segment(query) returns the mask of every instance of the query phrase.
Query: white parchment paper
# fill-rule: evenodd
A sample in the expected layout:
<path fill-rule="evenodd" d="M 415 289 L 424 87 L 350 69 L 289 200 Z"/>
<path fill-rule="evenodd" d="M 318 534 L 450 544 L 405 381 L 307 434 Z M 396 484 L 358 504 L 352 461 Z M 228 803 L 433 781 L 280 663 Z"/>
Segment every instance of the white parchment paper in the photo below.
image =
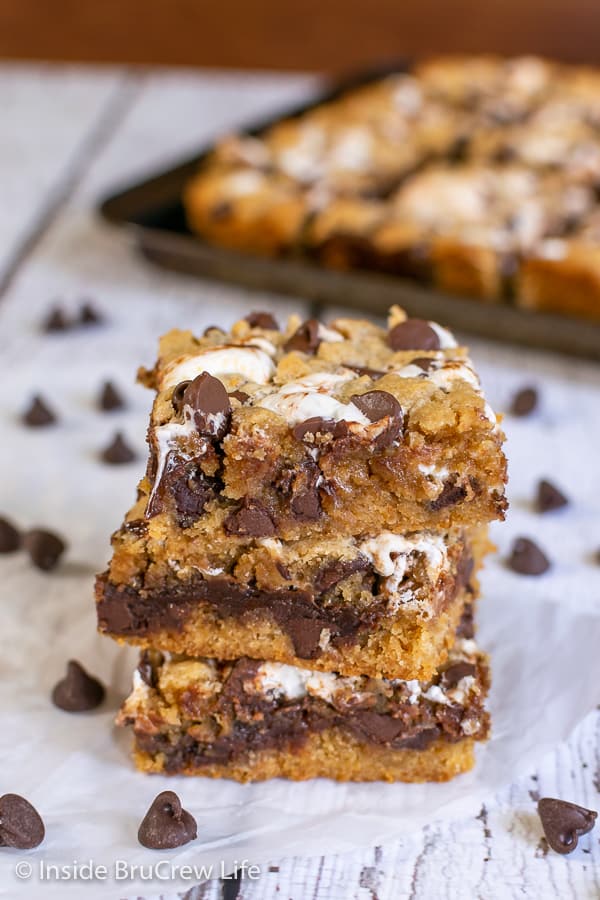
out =
<path fill-rule="evenodd" d="M 457 818 L 475 812 L 494 791 L 526 772 L 563 739 L 599 699 L 600 567 L 591 559 L 598 543 L 600 371 L 591 364 L 561 361 L 476 343 L 473 354 L 493 405 L 505 409 L 511 392 L 526 380 L 542 388 L 542 408 L 529 420 L 507 419 L 512 508 L 507 523 L 493 529 L 501 553 L 486 568 L 480 612 L 480 642 L 492 655 L 493 687 L 490 703 L 494 721 L 492 741 L 480 750 L 476 770 L 445 785 L 340 785 L 324 781 L 296 784 L 277 781 L 247 786 L 205 779 L 147 777 L 135 772 L 129 758 L 129 735 L 115 731 L 111 721 L 129 688 L 136 653 L 96 634 L 92 594 L 93 576 L 108 559 L 108 538 L 133 496 L 135 481 L 144 464 L 144 436 L 150 395 L 131 384 L 135 364 L 152 360 L 155 336 L 172 324 L 187 324 L 199 330 L 217 315 L 190 302 L 152 305 L 143 291 L 103 299 L 112 323 L 88 336 L 39 336 L 29 320 L 3 348 L 2 438 L 0 442 L 1 510 L 26 527 L 41 523 L 66 535 L 70 547 L 60 567 L 49 576 L 35 571 L 22 553 L 0 558 L 2 619 L 0 765 L 0 788 L 28 796 L 46 820 L 47 838 L 40 848 L 28 852 L 4 850 L 0 853 L 0 896 L 37 899 L 143 897 L 190 887 L 202 877 L 176 877 L 179 865 L 208 866 L 215 877 L 238 860 L 257 862 L 286 856 L 343 851 L 393 840 L 437 819 Z M 198 821 L 198 840 L 178 851 L 157 854 L 137 844 L 137 826 L 155 795 L 167 787 L 176 790 Z M 52 688 L 70 657 L 78 658 L 111 688 L 105 705 L 95 713 L 73 716 L 55 709 L 48 700 Z M 553 560 L 553 571 L 540 578 L 525 578 L 508 571 L 502 560 L 517 533 L 536 537 Z M 41 389 L 58 410 L 61 425 L 35 432 L 19 425 L 18 413 L 29 393 Z M 551 476 L 572 498 L 571 508 L 541 517 L 532 510 L 531 497 L 537 477 Z M 139 449 L 139 462 L 118 468 L 102 467 L 96 455 L 118 426 Z M 40 864 L 72 865 L 74 861 L 107 867 L 108 875 L 91 883 L 41 880 Z M 106 418 L 93 409 L 93 399 L 102 378 L 112 376 L 127 395 L 128 410 Z M 132 865 L 170 865 L 165 881 L 134 877 Z M 14 868 L 23 859 L 32 866 L 31 877 L 19 882 Z M 220 319 L 232 320 L 241 312 L 226 305 Z M 116 861 L 122 861 L 128 876 L 116 881 Z M 202 289 L 214 299 L 228 293 L 211 287 Z M 22 320 L 12 306 L 13 321 Z"/>

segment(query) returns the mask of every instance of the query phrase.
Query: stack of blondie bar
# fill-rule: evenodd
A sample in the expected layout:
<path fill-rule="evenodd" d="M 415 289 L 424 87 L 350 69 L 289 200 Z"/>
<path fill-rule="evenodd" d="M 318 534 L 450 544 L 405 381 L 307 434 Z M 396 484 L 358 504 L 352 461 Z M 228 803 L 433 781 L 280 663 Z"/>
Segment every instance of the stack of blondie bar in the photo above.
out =
<path fill-rule="evenodd" d="M 99 630 L 143 648 L 132 691 L 119 716 L 120 724 L 134 726 L 136 764 L 144 771 L 229 777 L 245 781 L 280 776 L 296 779 L 325 776 L 341 780 L 445 780 L 473 766 L 475 742 L 487 737 L 490 722 L 484 704 L 489 681 L 487 661 L 474 642 L 473 612 L 478 593 L 477 572 L 488 549 L 487 522 L 504 517 L 506 468 L 500 429 L 466 353 L 447 330 L 434 323 L 409 318 L 395 306 L 386 330 L 365 320 L 339 319 L 328 325 L 292 317 L 283 332 L 269 313 L 252 313 L 227 332 L 213 326 L 200 337 L 174 330 L 161 339 L 157 365 L 139 376 L 156 394 L 149 431 L 150 459 L 135 502 L 113 539 L 114 557 L 97 584 Z"/>

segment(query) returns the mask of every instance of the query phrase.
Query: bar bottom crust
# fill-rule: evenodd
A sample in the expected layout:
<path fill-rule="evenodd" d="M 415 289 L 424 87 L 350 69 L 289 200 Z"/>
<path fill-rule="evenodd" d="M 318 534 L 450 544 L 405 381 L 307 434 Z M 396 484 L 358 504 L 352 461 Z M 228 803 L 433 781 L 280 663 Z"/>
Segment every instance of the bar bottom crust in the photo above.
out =
<path fill-rule="evenodd" d="M 261 781 L 278 777 L 299 781 L 322 777 L 342 782 L 444 782 L 471 769 L 475 763 L 474 740 L 468 737 L 455 743 L 437 740 L 424 749 L 396 749 L 366 744 L 338 728 L 332 728 L 325 731 L 307 736 L 303 746 L 292 751 L 271 748 L 249 753 L 245 759 L 228 764 L 212 764 L 166 771 L 163 753 L 152 755 L 136 747 L 133 754 L 136 767 L 144 773 L 178 774 L 231 779 L 242 783 Z"/>

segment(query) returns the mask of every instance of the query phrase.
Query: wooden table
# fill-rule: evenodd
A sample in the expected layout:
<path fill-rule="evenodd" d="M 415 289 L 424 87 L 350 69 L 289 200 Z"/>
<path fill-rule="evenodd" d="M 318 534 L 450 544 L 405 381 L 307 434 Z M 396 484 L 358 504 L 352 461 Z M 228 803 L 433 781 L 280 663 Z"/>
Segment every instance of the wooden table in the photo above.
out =
<path fill-rule="evenodd" d="M 230 321 L 247 310 L 248 299 L 237 288 L 214 287 L 152 269 L 139 260 L 120 234 L 101 224 L 92 211 L 98 198 L 113 187 L 197 148 L 204 140 L 238 122 L 304 96 L 312 84 L 308 78 L 170 71 L 5 65 L 0 68 L 0 112 L 2 123 L 0 154 L 0 352 L 19 341 L 25 348 L 32 326 L 47 309 L 54 295 L 96 295 L 106 306 L 126 295 L 139 298 L 152 293 L 164 299 L 158 304 L 148 295 L 147 311 L 159 331 L 173 319 L 193 318 L 194 324 L 215 319 L 210 300 L 217 296 L 221 316 Z M 443 827 L 434 824 L 408 840 L 350 855 L 308 859 L 273 860 L 257 882 L 208 882 L 185 895 L 190 898 L 276 898 L 344 900 L 351 897 L 368 900 L 506 898 L 591 898 L 600 896 L 600 858 L 598 831 L 569 859 L 546 850 L 534 806 L 539 794 L 569 798 L 593 808 L 600 807 L 600 714 L 589 715 L 571 739 L 526 780 L 506 788 L 475 817 Z M 510 351 L 489 347 L 490 359 L 510 359 Z M 154 349 L 148 346 L 146 363 Z M 565 378 L 571 370 L 565 361 Z"/>

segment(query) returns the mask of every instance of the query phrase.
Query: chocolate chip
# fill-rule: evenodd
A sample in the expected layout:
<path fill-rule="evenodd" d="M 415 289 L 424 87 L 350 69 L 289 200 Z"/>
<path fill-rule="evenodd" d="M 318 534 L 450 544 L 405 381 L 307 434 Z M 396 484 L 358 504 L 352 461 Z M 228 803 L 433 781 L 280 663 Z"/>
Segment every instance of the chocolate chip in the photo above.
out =
<path fill-rule="evenodd" d="M 449 666 L 443 670 L 442 677 L 442 683 L 444 687 L 451 688 L 455 687 L 462 678 L 476 675 L 476 665 L 465 662 L 459 662 Z"/>
<path fill-rule="evenodd" d="M 85 326 L 101 324 L 104 320 L 103 315 L 89 302 L 85 302 L 80 306 L 79 323 Z"/>
<path fill-rule="evenodd" d="M 538 407 L 539 397 L 537 390 L 533 387 L 527 387 L 519 390 L 513 397 L 510 407 L 510 412 L 515 416 L 520 417 L 524 417 L 530 414 Z"/>
<path fill-rule="evenodd" d="M 150 849 L 171 849 L 184 845 L 197 838 L 197 823 L 191 814 L 182 808 L 179 798 L 173 791 L 163 791 L 156 797 L 141 823 L 138 832 L 138 839 L 141 845 Z"/>
<path fill-rule="evenodd" d="M 70 327 L 70 323 L 62 308 L 58 307 L 54 307 L 48 314 L 42 325 L 43 330 L 47 333 L 60 332 L 68 330 Z"/>
<path fill-rule="evenodd" d="M 316 658 L 319 654 L 320 648 L 319 644 L 322 630 L 327 627 L 327 623 L 318 619 L 304 618 L 300 616 L 294 617 L 290 616 L 286 621 L 285 626 L 286 630 L 289 635 L 293 645 L 295 654 L 299 659 L 311 659 Z"/>
<path fill-rule="evenodd" d="M 309 319 L 303 323 L 289 339 L 284 346 L 284 351 L 290 351 L 294 350 L 309 354 L 314 354 L 321 342 L 318 335 L 319 329 L 319 322 L 315 319 Z"/>
<path fill-rule="evenodd" d="M 317 520 L 321 514 L 321 506 L 319 492 L 314 484 L 294 496 L 291 503 L 291 509 L 294 516 L 298 520 L 307 522 Z"/>
<path fill-rule="evenodd" d="M 376 423 L 388 416 L 389 420 L 387 428 L 375 439 L 378 447 L 388 446 L 396 440 L 402 432 L 403 420 L 402 410 L 399 403 L 393 395 L 386 391 L 374 390 L 361 395 L 355 395 L 351 398 L 351 402 L 368 418 L 371 423 Z"/>
<path fill-rule="evenodd" d="M 246 500 L 238 510 L 230 514 L 224 522 L 224 527 L 227 533 L 240 536 L 261 537 L 271 536 L 275 534 L 274 524 L 267 510 L 258 500 Z"/>
<path fill-rule="evenodd" d="M 570 802 L 552 798 L 541 798 L 538 803 L 538 811 L 546 839 L 552 849 L 561 854 L 567 854 L 573 851 L 577 846 L 579 837 L 586 834 L 592 830 L 596 822 L 597 812 L 580 806 Z"/>
<path fill-rule="evenodd" d="M 135 460 L 136 454 L 127 444 L 121 432 L 116 432 L 111 443 L 101 452 L 101 458 L 106 464 L 115 465 L 125 464 Z"/>
<path fill-rule="evenodd" d="M 35 566 L 43 571 L 50 571 L 57 565 L 59 560 L 66 548 L 64 541 L 58 535 L 43 529 L 38 528 L 27 531 L 23 537 L 23 547 L 29 554 L 32 561 Z"/>
<path fill-rule="evenodd" d="M 394 351 L 419 349 L 424 350 L 438 350 L 440 346 L 439 338 L 436 332 L 426 320 L 409 318 L 395 326 L 388 334 L 388 341 L 390 346 Z"/>
<path fill-rule="evenodd" d="M 56 417 L 52 410 L 47 405 L 40 395 L 35 395 L 28 410 L 24 414 L 22 418 L 23 423 L 30 427 L 42 427 L 56 423 Z"/>
<path fill-rule="evenodd" d="M 410 360 L 410 365 L 416 366 L 426 373 L 437 367 L 437 360 L 432 357 L 418 357 Z"/>
<path fill-rule="evenodd" d="M 543 479 L 538 484 L 536 500 L 536 507 L 539 513 L 543 513 L 561 508 L 569 504 L 568 498 L 555 486 L 547 480 Z"/>
<path fill-rule="evenodd" d="M 98 405 L 101 411 L 111 411 L 125 408 L 125 403 L 121 395 L 111 381 L 106 381 L 103 385 L 98 398 Z"/>
<path fill-rule="evenodd" d="M 105 690 L 102 684 L 96 679 L 88 674 L 82 666 L 75 660 L 70 660 L 67 664 L 67 672 L 65 677 L 56 684 L 52 692 L 52 700 L 55 706 L 69 712 L 80 712 L 92 710 L 102 704 L 105 694 Z"/>
<path fill-rule="evenodd" d="M 19 549 L 21 545 L 21 537 L 17 528 L 7 519 L 0 517 L 0 554 L 5 554 L 13 552 Z"/>
<path fill-rule="evenodd" d="M 446 481 L 441 492 L 437 498 L 429 503 L 429 508 L 433 511 L 437 511 L 455 505 L 465 499 L 467 494 L 467 490 L 465 486 L 458 483 L 457 475 L 452 475 Z"/>
<path fill-rule="evenodd" d="M 317 435 L 327 436 L 330 435 L 334 438 L 345 437 L 348 433 L 348 426 L 345 420 L 337 421 L 316 416 L 318 417 L 312 417 L 294 426 L 293 431 L 293 435 L 297 440 L 304 441 L 307 437 L 313 439 Z"/>
<path fill-rule="evenodd" d="M 38 846 L 43 841 L 45 834 L 44 823 L 35 808 L 24 798 L 16 794 L 9 793 L 0 797 L 0 845 L 17 849 L 31 849 Z"/>
<path fill-rule="evenodd" d="M 229 394 L 229 397 L 236 399 L 242 404 L 243 404 L 249 399 L 250 395 L 240 390 L 235 390 Z"/>
<path fill-rule="evenodd" d="M 152 651 L 152 656 L 149 650 L 145 650 L 141 653 L 138 667 L 138 671 L 144 683 L 150 687 L 155 688 L 158 682 L 157 668 L 161 665 L 164 660 L 163 654 L 158 651 Z M 156 662 L 156 666 L 152 663 L 153 656 Z"/>
<path fill-rule="evenodd" d="M 188 384 L 183 395 L 183 405 L 191 409 L 195 426 L 200 434 L 211 436 L 219 440 L 227 433 L 231 415 L 231 406 L 227 392 L 222 382 L 207 372 L 203 372 Z"/>
<path fill-rule="evenodd" d="M 456 634 L 458 638 L 471 639 L 475 638 L 474 615 L 473 605 L 469 604 L 465 606 L 465 607 L 460 619 Z"/>
<path fill-rule="evenodd" d="M 334 560 L 327 563 L 322 566 L 317 573 L 314 583 L 315 590 L 317 594 L 322 594 L 330 590 L 334 587 L 341 581 L 360 571 L 364 571 L 370 568 L 371 564 L 367 558 L 363 556 L 358 556 L 350 560 Z"/>
<path fill-rule="evenodd" d="M 253 311 L 245 317 L 245 321 L 252 327 L 258 327 L 267 330 L 279 330 L 279 325 L 271 313 L 262 311 Z"/>
<path fill-rule="evenodd" d="M 515 540 L 508 562 L 511 569 L 520 574 L 527 575 L 540 575 L 546 572 L 550 567 L 550 562 L 540 548 L 531 540 L 524 537 L 520 537 Z"/>
<path fill-rule="evenodd" d="M 216 496 L 217 490 L 217 480 L 207 477 L 198 462 L 194 460 L 179 462 L 175 465 L 168 464 L 163 481 L 165 490 L 172 496 L 177 514 L 178 525 L 182 528 L 188 528 L 200 518 L 204 511 L 206 504 Z"/>
<path fill-rule="evenodd" d="M 186 379 L 186 381 L 180 382 L 174 389 L 172 394 L 171 401 L 174 411 L 178 414 L 183 410 L 183 398 L 186 390 L 192 381 Z"/>
<path fill-rule="evenodd" d="M 367 367 L 350 365 L 345 363 L 343 365 L 347 368 L 355 372 L 360 376 L 368 376 L 373 380 L 377 380 L 385 375 L 387 373 L 385 371 Z"/>

